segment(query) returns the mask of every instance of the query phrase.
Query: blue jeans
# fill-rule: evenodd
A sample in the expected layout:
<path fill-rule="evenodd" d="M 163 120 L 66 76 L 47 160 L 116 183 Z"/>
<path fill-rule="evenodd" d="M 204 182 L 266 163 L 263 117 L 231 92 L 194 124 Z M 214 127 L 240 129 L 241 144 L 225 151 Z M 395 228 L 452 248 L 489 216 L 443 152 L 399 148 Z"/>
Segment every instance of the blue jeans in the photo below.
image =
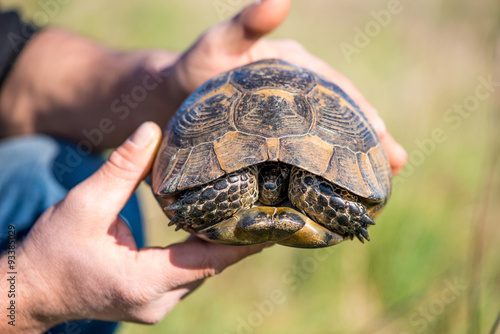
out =
<path fill-rule="evenodd" d="M 89 154 L 71 143 L 46 136 L 36 135 L 37 136 L 18 137 L 0 140 L 0 252 L 6 251 L 8 225 L 14 225 L 19 241 L 25 236 L 38 218 L 45 210 L 65 197 L 67 191 L 88 177 L 100 167 L 105 160 L 99 155 Z M 56 334 L 68 333 L 75 334 L 113 333 L 117 326 L 117 322 L 109 322 L 90 320 L 66 322 L 53 328 L 47 333 Z M 142 222 L 137 199 L 134 194 L 120 214 L 129 225 L 139 248 L 143 246 L 143 239 Z"/>

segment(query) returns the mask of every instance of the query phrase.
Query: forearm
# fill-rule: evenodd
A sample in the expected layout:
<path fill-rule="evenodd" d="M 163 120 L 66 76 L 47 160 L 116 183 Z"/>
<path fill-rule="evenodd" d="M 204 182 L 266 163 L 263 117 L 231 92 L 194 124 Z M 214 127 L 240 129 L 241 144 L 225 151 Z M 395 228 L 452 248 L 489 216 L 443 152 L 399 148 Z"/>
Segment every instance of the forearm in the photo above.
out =
<path fill-rule="evenodd" d="M 179 91 L 169 74 L 169 69 L 178 58 L 177 54 L 165 51 L 116 52 L 87 39 L 59 29 L 46 29 L 36 35 L 21 54 L 3 85 L 0 94 L 0 137 L 34 133 L 45 133 L 61 136 L 76 141 L 87 140 L 98 149 L 116 146 L 134 130 L 142 121 L 151 120 L 163 127 L 187 94 Z"/>

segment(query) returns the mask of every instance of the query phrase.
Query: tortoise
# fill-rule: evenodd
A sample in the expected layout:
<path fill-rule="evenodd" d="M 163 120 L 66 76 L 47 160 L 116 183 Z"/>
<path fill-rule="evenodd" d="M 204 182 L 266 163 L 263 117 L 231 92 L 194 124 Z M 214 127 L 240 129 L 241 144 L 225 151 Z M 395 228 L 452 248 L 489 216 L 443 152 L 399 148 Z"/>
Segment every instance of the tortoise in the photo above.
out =
<path fill-rule="evenodd" d="M 340 87 L 314 72 L 278 59 L 265 59 L 226 72 L 208 81 L 187 98 L 166 127 L 161 145 L 153 166 L 152 177 L 153 193 L 171 221 L 168 225 L 175 225 L 206 240 L 231 245 L 246 245 L 272 242 L 292 247 L 313 248 L 335 245 L 346 239 L 370 240 L 367 228 L 385 205 L 391 193 L 391 174 L 387 157 L 374 130 L 359 107 Z"/>

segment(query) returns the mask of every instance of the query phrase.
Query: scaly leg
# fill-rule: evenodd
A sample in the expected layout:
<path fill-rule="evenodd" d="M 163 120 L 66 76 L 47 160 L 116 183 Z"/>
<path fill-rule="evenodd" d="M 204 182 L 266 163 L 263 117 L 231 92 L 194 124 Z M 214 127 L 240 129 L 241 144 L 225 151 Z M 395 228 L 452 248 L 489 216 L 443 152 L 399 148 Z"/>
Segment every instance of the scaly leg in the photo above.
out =
<path fill-rule="evenodd" d="M 230 217 L 244 208 L 249 208 L 256 202 L 258 197 L 257 180 L 257 169 L 254 165 L 253 166 L 225 175 L 220 178 L 198 188 L 187 190 L 181 195 L 178 201 L 166 207 L 165 210 L 176 211 L 168 226 L 176 224 L 178 229 L 182 228 L 196 232 L 200 230 Z"/>
<path fill-rule="evenodd" d="M 294 206 L 314 220 L 328 229 L 341 235 L 351 237 L 356 236 L 362 243 L 365 239 L 370 240 L 367 229 L 368 225 L 374 225 L 374 222 L 367 213 L 366 207 L 358 201 L 358 197 L 345 189 L 335 186 L 321 177 L 293 166 L 290 177 L 289 197 Z"/>

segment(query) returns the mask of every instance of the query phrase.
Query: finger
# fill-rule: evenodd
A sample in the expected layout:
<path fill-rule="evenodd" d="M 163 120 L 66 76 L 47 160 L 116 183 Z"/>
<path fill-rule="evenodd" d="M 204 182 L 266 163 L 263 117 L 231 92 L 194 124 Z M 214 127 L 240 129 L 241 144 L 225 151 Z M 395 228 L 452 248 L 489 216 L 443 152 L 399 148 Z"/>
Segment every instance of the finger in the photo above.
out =
<path fill-rule="evenodd" d="M 134 271 L 148 276 L 140 279 L 152 281 L 152 284 L 161 284 L 165 291 L 190 284 L 218 274 L 227 267 L 250 255 L 260 252 L 264 248 L 269 246 L 268 244 L 245 246 L 230 246 L 206 242 L 198 238 L 192 239 L 190 238 L 184 242 L 164 248 L 149 248 L 140 250 L 136 262 L 139 267 Z"/>
<path fill-rule="evenodd" d="M 113 152 L 101 168 L 71 191 L 67 198 L 69 201 L 78 203 L 87 211 L 86 215 L 93 215 L 106 216 L 110 218 L 109 222 L 113 221 L 131 196 L 140 182 L 147 174 L 151 167 L 153 159 L 161 138 L 161 130 L 154 122 L 146 122 L 141 125 L 124 143 Z"/>
<path fill-rule="evenodd" d="M 264 0 L 254 3 L 246 7 L 238 14 L 230 20 L 225 22 L 214 28 L 211 32 L 220 37 L 221 42 L 219 46 L 225 51 L 229 53 L 243 54 L 249 50 L 253 44 L 263 36 L 271 32 L 279 26 L 285 19 L 289 11 L 291 4 L 291 0 Z"/>
<path fill-rule="evenodd" d="M 396 175 L 396 174 L 400 173 L 407 161 L 407 154 L 404 148 L 398 143 L 396 141 L 389 133 L 385 132 L 380 139 L 383 146 L 388 156 L 390 166 L 391 166 L 392 173 Z"/>

